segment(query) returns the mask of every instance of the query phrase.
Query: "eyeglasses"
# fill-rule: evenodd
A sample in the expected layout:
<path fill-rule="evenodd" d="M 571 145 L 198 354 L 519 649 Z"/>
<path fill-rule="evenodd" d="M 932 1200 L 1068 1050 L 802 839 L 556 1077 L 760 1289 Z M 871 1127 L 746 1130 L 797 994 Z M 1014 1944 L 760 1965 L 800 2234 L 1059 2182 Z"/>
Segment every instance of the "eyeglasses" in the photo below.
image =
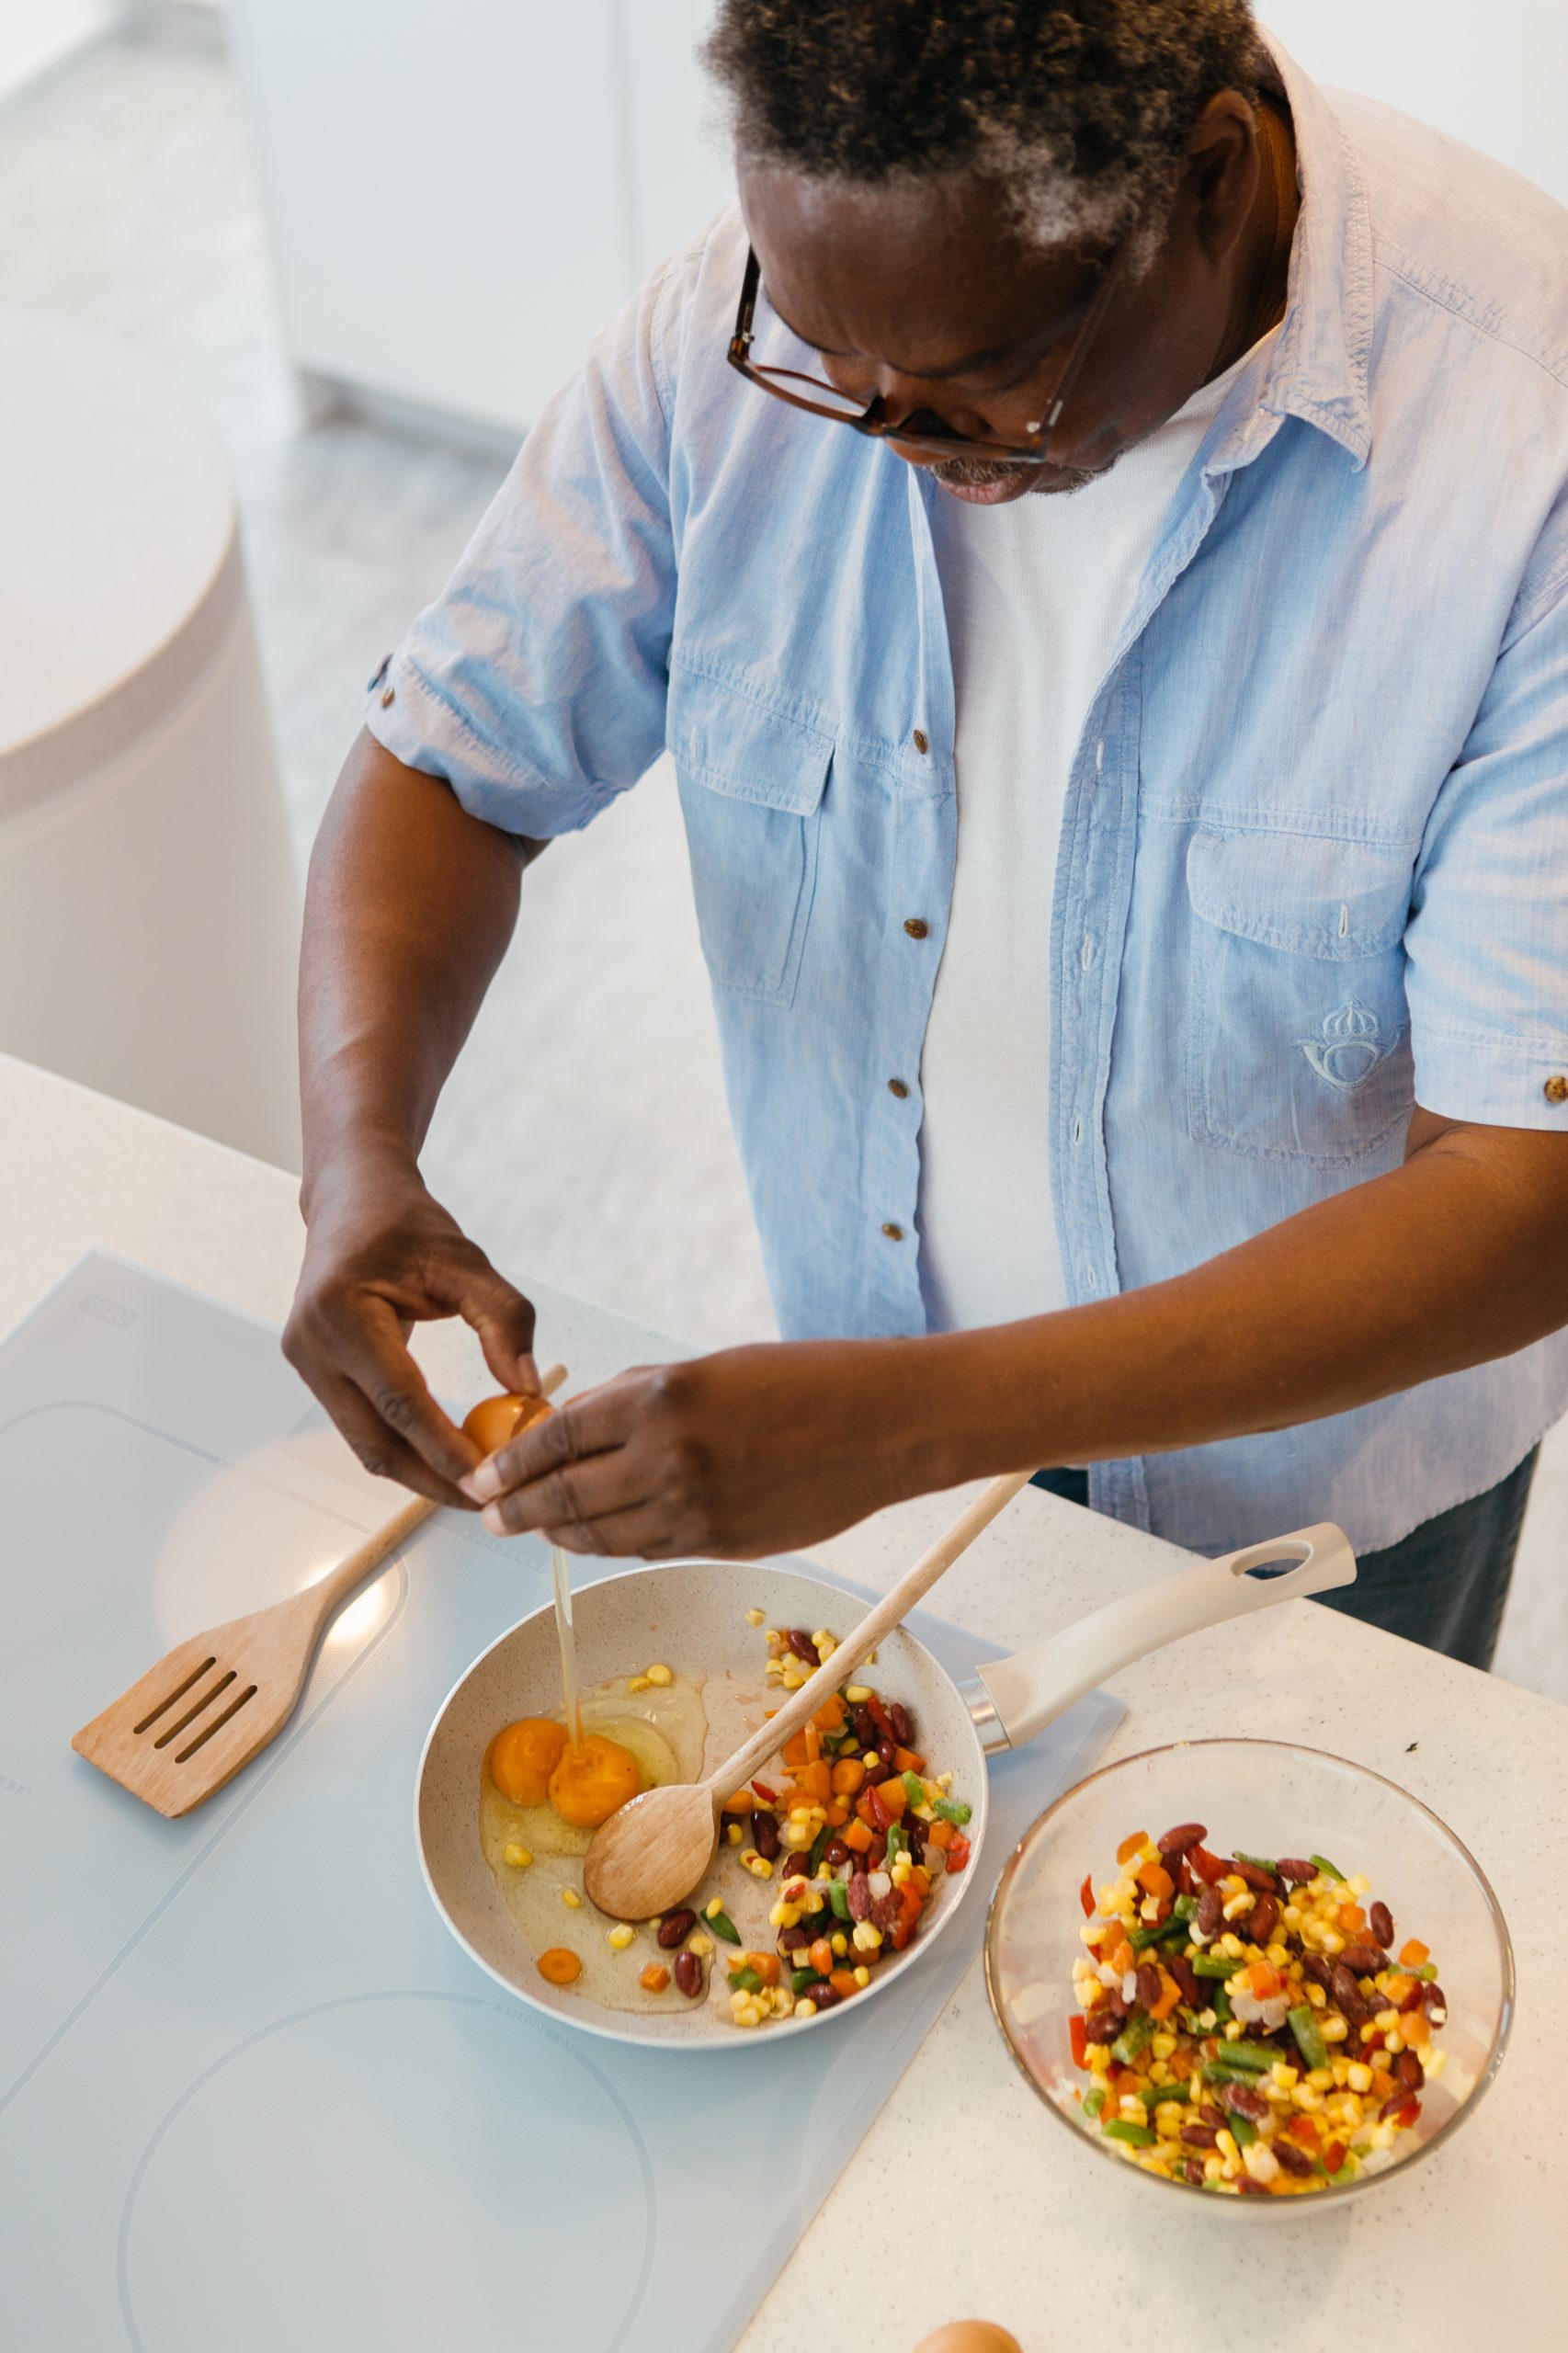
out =
<path fill-rule="evenodd" d="M 727 352 L 728 363 L 745 380 L 789 404 L 873 438 L 894 440 L 903 448 L 940 457 L 972 451 L 992 459 L 1028 464 L 1042 463 L 1066 403 L 1110 303 L 1134 234 L 1130 229 L 1108 258 L 1091 303 L 1073 343 L 1044 417 L 1026 427 L 1029 439 L 1021 445 L 951 432 L 911 431 L 889 417 L 882 394 L 877 393 L 864 405 L 825 380 L 795 370 L 755 363 L 750 358 L 761 266 L 754 248 L 749 248 L 734 329 Z"/>

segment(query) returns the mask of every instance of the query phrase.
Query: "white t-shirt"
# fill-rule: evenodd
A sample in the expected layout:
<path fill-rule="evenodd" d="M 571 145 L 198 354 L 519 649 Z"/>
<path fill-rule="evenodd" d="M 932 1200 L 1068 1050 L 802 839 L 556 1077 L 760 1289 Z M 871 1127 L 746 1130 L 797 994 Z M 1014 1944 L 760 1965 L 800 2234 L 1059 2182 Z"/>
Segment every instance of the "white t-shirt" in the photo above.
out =
<path fill-rule="evenodd" d="M 923 1054 L 919 1248 L 923 1291 L 930 1329 L 969 1328 L 1030 1316 L 1067 1305 L 1055 1232 L 1049 1173 L 1051 919 L 1065 790 L 1083 727 L 1179 483 L 1234 379 L 1256 347 L 1098 479 L 1074 494 L 1028 494 L 999 508 L 974 507 L 938 491 L 934 503 L 935 550 L 948 620 L 956 688 L 957 864 L 949 925 Z"/>

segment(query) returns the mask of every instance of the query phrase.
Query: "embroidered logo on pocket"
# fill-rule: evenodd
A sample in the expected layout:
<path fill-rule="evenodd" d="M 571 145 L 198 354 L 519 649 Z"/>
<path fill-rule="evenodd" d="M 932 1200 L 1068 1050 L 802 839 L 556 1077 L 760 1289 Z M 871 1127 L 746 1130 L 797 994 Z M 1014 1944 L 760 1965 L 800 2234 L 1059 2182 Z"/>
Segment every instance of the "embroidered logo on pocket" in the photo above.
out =
<path fill-rule="evenodd" d="M 1350 1090 L 1363 1083 L 1393 1049 L 1401 1030 L 1386 1036 L 1375 1009 L 1352 997 L 1324 1016 L 1317 1035 L 1296 1040 L 1317 1074 L 1335 1087 Z"/>

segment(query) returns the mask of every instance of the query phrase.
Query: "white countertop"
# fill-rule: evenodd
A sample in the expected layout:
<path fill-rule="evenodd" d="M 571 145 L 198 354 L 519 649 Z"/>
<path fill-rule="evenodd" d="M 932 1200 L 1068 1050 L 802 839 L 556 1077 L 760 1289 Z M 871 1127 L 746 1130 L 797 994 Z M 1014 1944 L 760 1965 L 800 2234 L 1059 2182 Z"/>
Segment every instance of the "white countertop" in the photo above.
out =
<path fill-rule="evenodd" d="M 1449 2148 L 1363 2201 L 1246 2219 L 1228 2201 L 1155 2201 L 1080 2153 L 1041 2113 L 993 2029 L 976 1962 L 741 2342 L 745 2353 L 907 2353 L 924 2331 L 950 2317 L 983 2313 L 1013 2328 L 1028 2353 L 1155 2328 L 1221 2353 L 1316 2353 L 1347 2330 L 1390 2353 L 1465 2353 L 1513 2325 L 1544 2341 L 1562 2326 L 1558 2245 L 1568 2209 L 1568 2154 L 1551 2003 L 1568 1992 L 1559 1888 L 1568 1803 L 1568 1710 L 1301 1602 L 1186 1642 L 1116 1678 L 1130 1711 L 1109 1756 L 1213 1731 L 1211 1689 L 1224 1682 L 1226 1732 L 1292 1738 L 1353 1757 L 1410 1789 L 1471 1846 L 1494 1883 L 1515 1940 L 1519 2002 L 1511 2051 L 1493 2092 Z M 0 1055 L 0 1332 L 27 1312 L 86 1249 L 100 1245 L 250 1313 L 280 1323 L 290 1298 L 301 1239 L 292 1178 Z M 941 1612 L 1010 1644 L 1035 1639 L 1168 1568 L 1175 1550 L 1029 1490 L 943 1581 Z M 622 1318 L 537 1284 L 540 1348 L 590 1381 L 669 1345 Z M 846 1572 L 883 1586 L 951 1513 L 950 1499 L 929 1498 L 881 1516 L 820 1551 Z M 442 1331 L 420 1347 L 432 1380 L 457 1395 L 483 1383 L 469 1335 Z"/>

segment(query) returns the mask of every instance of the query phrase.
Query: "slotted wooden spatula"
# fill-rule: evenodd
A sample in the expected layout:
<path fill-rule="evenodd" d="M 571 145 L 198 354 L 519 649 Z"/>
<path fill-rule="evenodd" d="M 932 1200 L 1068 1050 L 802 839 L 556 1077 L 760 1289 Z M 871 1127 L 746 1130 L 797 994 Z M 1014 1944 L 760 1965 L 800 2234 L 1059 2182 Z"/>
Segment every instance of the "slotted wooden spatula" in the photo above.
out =
<path fill-rule="evenodd" d="M 72 1747 L 90 1763 L 167 1818 L 182 1817 L 213 1795 L 273 1740 L 295 1711 L 316 1651 L 328 1624 L 353 1594 L 438 1506 L 423 1497 L 414 1497 L 321 1580 L 287 1599 L 180 1643 L 73 1739 Z M 495 1399 L 471 1415 L 471 1423 L 484 1417 L 483 1444 L 495 1450 Z M 523 1398 L 506 1435 L 511 1436 L 543 1407 L 537 1399 Z M 567 1377 L 559 1364 L 543 1374 L 540 1392 L 547 1398 Z"/>

